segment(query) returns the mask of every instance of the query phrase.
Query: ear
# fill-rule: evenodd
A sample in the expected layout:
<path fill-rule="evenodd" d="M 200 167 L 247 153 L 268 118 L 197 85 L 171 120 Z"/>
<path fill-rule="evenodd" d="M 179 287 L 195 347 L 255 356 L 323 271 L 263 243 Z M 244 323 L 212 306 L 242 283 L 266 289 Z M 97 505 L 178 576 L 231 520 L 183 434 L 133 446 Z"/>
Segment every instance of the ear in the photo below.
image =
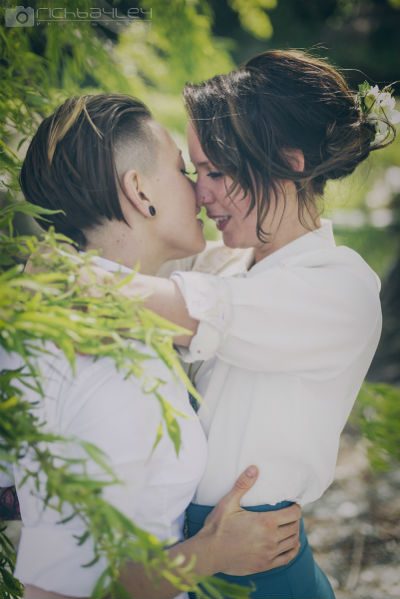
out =
<path fill-rule="evenodd" d="M 128 208 L 133 208 L 141 214 L 144 218 L 150 217 L 149 209 L 150 203 L 151 205 L 150 199 L 144 189 L 144 181 L 137 171 L 133 170 L 129 170 L 120 178 L 120 185 L 126 202 L 128 202 Z"/>
<path fill-rule="evenodd" d="M 304 172 L 305 161 L 303 152 L 299 149 L 285 148 L 283 151 L 285 156 L 287 159 L 292 169 L 296 172 Z"/>

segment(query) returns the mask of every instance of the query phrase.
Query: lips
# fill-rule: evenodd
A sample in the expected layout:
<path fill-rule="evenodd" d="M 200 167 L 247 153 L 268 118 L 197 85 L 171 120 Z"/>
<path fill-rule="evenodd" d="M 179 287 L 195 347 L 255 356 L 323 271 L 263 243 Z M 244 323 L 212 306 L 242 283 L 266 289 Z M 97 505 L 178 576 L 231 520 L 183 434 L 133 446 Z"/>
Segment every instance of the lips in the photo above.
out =
<path fill-rule="evenodd" d="M 231 218 L 231 216 L 227 215 L 213 215 L 215 216 L 209 215 L 209 219 L 210 218 L 215 221 L 217 228 L 221 231 L 223 231 Z"/>

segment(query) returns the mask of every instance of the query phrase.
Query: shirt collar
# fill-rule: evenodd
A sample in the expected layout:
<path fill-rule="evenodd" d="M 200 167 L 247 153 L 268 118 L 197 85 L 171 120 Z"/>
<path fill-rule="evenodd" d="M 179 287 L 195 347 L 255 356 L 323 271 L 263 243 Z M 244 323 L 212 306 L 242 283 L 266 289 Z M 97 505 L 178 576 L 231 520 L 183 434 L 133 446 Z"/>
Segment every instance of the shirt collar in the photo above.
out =
<path fill-rule="evenodd" d="M 103 257 L 97 256 L 93 256 L 92 260 L 93 260 L 94 264 L 105 270 L 110 272 L 114 272 L 131 273 L 132 269 L 118 263 L 110 260 Z"/>
<path fill-rule="evenodd" d="M 298 255 L 303 253 L 316 251 L 333 247 L 336 245 L 333 233 L 332 221 L 325 219 L 321 219 L 321 227 L 315 230 L 305 234 L 272 253 L 255 264 L 248 273 L 250 275 L 256 274 L 267 268 L 269 268 L 292 256 Z"/>

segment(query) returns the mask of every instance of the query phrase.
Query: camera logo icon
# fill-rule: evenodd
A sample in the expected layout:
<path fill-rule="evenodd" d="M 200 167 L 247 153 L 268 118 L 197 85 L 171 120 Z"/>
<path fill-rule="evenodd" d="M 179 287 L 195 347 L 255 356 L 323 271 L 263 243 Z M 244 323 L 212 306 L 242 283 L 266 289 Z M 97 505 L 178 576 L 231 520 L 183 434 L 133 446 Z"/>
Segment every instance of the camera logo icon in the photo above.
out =
<path fill-rule="evenodd" d="M 30 7 L 17 6 L 13 8 L 6 8 L 5 13 L 5 23 L 6 27 L 34 27 L 34 15 L 35 17 L 34 9 Z"/>

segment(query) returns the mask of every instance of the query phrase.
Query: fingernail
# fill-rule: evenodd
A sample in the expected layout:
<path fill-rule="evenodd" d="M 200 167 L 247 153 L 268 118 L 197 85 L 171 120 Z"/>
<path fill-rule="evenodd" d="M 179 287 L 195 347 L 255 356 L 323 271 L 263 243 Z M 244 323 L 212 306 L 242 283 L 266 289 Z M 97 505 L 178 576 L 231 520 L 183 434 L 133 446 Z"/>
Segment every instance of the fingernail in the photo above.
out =
<path fill-rule="evenodd" d="M 251 478 L 255 477 L 257 474 L 257 470 L 256 466 L 251 466 L 247 468 L 245 472 L 248 477 Z"/>

